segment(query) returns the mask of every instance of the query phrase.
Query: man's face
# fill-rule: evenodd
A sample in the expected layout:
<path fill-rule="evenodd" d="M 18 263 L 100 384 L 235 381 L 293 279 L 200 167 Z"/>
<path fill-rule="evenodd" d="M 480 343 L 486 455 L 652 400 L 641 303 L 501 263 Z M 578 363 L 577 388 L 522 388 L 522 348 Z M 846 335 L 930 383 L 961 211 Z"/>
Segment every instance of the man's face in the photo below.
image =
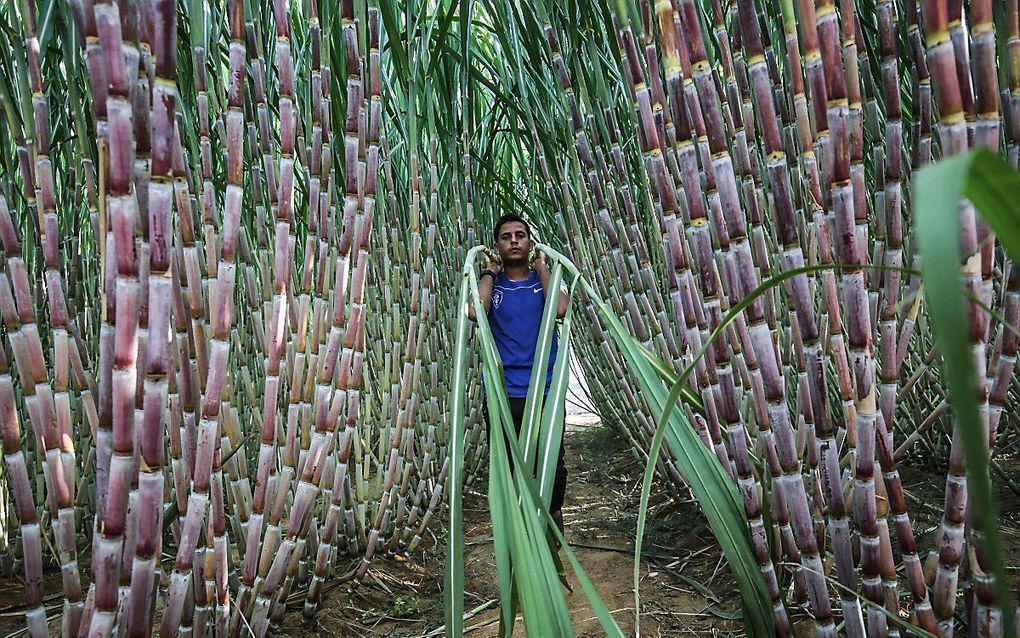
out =
<path fill-rule="evenodd" d="M 526 261 L 532 246 L 532 241 L 524 224 L 516 221 L 505 222 L 500 228 L 496 244 L 496 248 L 502 263 L 513 263 Z"/>

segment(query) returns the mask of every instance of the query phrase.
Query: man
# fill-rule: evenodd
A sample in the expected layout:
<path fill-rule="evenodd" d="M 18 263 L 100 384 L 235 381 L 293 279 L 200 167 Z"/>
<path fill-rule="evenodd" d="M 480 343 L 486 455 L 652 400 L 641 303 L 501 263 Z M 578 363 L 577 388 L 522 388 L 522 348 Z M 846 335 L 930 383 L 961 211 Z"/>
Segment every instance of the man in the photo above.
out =
<path fill-rule="evenodd" d="M 498 220 L 494 229 L 494 257 L 490 254 L 479 276 L 478 288 L 480 300 L 487 314 L 492 335 L 497 346 L 504 367 L 504 383 L 516 432 L 520 433 L 536 351 L 537 339 L 546 298 L 550 293 L 550 270 L 544 254 L 538 253 L 529 265 L 529 255 L 534 245 L 530 225 L 518 215 L 509 212 Z M 558 458 L 549 512 L 559 528 L 563 529 L 562 514 L 567 476 L 562 444 Z M 558 346 L 557 336 L 554 332 L 544 391 L 548 393 Z M 565 317 L 568 299 L 565 290 L 558 290 L 557 318 Z M 469 318 L 475 319 L 473 308 L 469 308 Z"/>

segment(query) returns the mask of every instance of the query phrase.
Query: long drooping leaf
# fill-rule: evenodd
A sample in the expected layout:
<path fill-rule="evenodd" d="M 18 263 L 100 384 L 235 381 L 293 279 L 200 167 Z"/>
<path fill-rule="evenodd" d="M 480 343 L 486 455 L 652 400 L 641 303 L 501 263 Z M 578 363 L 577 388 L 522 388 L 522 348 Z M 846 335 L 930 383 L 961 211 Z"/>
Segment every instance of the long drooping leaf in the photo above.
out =
<path fill-rule="evenodd" d="M 997 234 L 1001 242 L 1014 260 L 1020 260 L 1020 177 L 1000 156 L 986 150 L 977 150 L 968 154 L 952 157 L 926 168 L 916 176 L 913 193 L 918 235 L 923 262 L 922 271 L 926 285 L 926 299 L 946 373 L 944 379 L 948 386 L 956 426 L 960 432 L 966 459 L 967 483 L 975 528 L 980 531 L 994 576 L 996 594 L 1002 609 L 1003 635 L 1013 635 L 1014 609 L 1006 577 L 996 503 L 990 480 L 988 438 L 979 413 L 977 401 L 977 384 L 985 381 L 977 378 L 972 353 L 964 336 L 968 333 L 967 303 L 960 273 L 961 260 L 958 236 L 958 210 L 963 197 L 968 198 Z"/>
<path fill-rule="evenodd" d="M 563 320 L 559 337 L 561 346 L 557 354 L 548 396 L 541 419 L 541 437 L 537 448 L 538 454 L 536 463 L 542 504 L 548 509 L 551 499 L 557 463 L 558 452 L 563 444 L 563 429 L 559 426 L 565 422 L 565 402 L 570 382 L 570 371 L 569 367 L 570 351 L 569 345 L 572 333 L 573 317 L 573 288 L 570 292 L 567 313 Z"/>
<path fill-rule="evenodd" d="M 464 466 L 464 424 L 466 363 L 468 347 L 467 343 L 469 323 L 466 311 L 469 300 L 470 275 L 467 265 L 462 273 L 459 295 L 459 309 L 453 355 L 453 373 L 450 402 L 450 467 L 449 474 L 450 488 L 448 492 L 449 524 L 444 583 L 446 634 L 449 638 L 463 635 L 463 599 L 464 579 L 462 491 Z M 478 247 L 468 252 L 467 264 L 471 264 L 483 247 Z"/>
<path fill-rule="evenodd" d="M 467 303 L 472 303 L 479 321 L 476 334 L 482 351 L 486 400 L 494 428 L 490 437 L 490 505 L 502 603 L 503 634 L 512 632 L 515 601 L 519 601 L 528 635 L 573 636 L 570 617 L 546 531 L 551 529 L 562 545 L 604 629 L 609 635 L 623 637 L 622 633 L 548 513 L 543 494 L 550 489 L 559 447 L 562 412 L 547 404 L 544 411 L 533 410 L 523 422 L 520 435 L 514 429 L 502 380 L 502 366 L 483 309 L 477 297 L 477 284 L 472 270 L 475 257 L 484 247 L 479 246 L 469 251 L 463 272 L 461 315 L 467 317 Z M 456 620 L 462 612 L 463 576 L 458 580 L 448 570 L 446 582 L 446 630 L 448 636 L 459 636 L 464 626 Z M 569 322 L 554 366 L 554 380 L 549 399 L 551 403 L 562 404 L 568 385 Z M 549 361 L 558 294 L 547 297 L 540 333 L 536 360 Z M 462 545 L 462 532 L 447 547 L 447 569 L 463 569 L 463 555 L 452 544 Z M 464 384 L 454 384 L 454 391 L 462 394 L 450 399 L 456 415 L 462 414 Z M 451 525 L 459 523 L 460 498 L 450 494 Z M 537 450 L 544 454 L 538 463 L 539 477 L 527 471 L 510 472 L 510 459 L 517 470 L 534 466 Z M 466 354 L 466 329 L 458 332 L 457 359 Z M 533 429 L 536 451 L 526 458 L 526 432 Z M 546 365 L 542 365 L 538 376 L 539 392 L 544 394 Z M 562 266 L 557 262 L 551 282 L 558 283 Z M 455 459 L 454 467 L 460 467 L 463 459 Z M 454 483 L 450 490 L 459 491 L 459 483 Z M 459 598 L 462 606 L 456 607 L 454 603 Z"/>

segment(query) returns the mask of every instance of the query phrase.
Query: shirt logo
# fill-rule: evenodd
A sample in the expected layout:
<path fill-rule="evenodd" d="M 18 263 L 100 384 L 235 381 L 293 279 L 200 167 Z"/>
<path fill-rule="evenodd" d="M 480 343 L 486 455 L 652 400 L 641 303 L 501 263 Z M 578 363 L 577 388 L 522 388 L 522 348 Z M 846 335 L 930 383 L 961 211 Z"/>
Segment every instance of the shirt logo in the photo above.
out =
<path fill-rule="evenodd" d="M 503 296 L 503 291 L 497 290 L 493 292 L 492 302 L 494 307 L 497 308 L 500 306 Z"/>

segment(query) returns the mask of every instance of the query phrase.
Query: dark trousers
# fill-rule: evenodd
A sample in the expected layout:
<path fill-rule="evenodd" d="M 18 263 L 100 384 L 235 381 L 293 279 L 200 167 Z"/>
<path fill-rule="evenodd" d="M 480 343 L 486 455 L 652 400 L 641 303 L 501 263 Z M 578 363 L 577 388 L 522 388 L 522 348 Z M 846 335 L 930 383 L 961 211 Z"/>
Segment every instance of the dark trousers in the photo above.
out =
<path fill-rule="evenodd" d="M 561 441 L 557 462 L 551 498 L 550 513 L 555 514 L 561 510 L 564 503 L 567 477 L 564 454 L 564 445 Z M 509 405 L 515 431 L 520 434 L 525 409 L 526 397 L 508 397 Z M 513 472 L 514 466 L 513 458 L 509 459 L 511 472 Z M 494 426 L 490 418 L 489 425 L 489 436 Z M 533 475 L 537 474 L 537 465 L 538 461 L 536 455 L 536 465 L 533 469 Z M 489 419 L 488 405 L 485 409 L 486 418 Z M 560 427 L 565 429 L 565 417 Z M 509 441 L 506 441 L 509 456 Z"/>

